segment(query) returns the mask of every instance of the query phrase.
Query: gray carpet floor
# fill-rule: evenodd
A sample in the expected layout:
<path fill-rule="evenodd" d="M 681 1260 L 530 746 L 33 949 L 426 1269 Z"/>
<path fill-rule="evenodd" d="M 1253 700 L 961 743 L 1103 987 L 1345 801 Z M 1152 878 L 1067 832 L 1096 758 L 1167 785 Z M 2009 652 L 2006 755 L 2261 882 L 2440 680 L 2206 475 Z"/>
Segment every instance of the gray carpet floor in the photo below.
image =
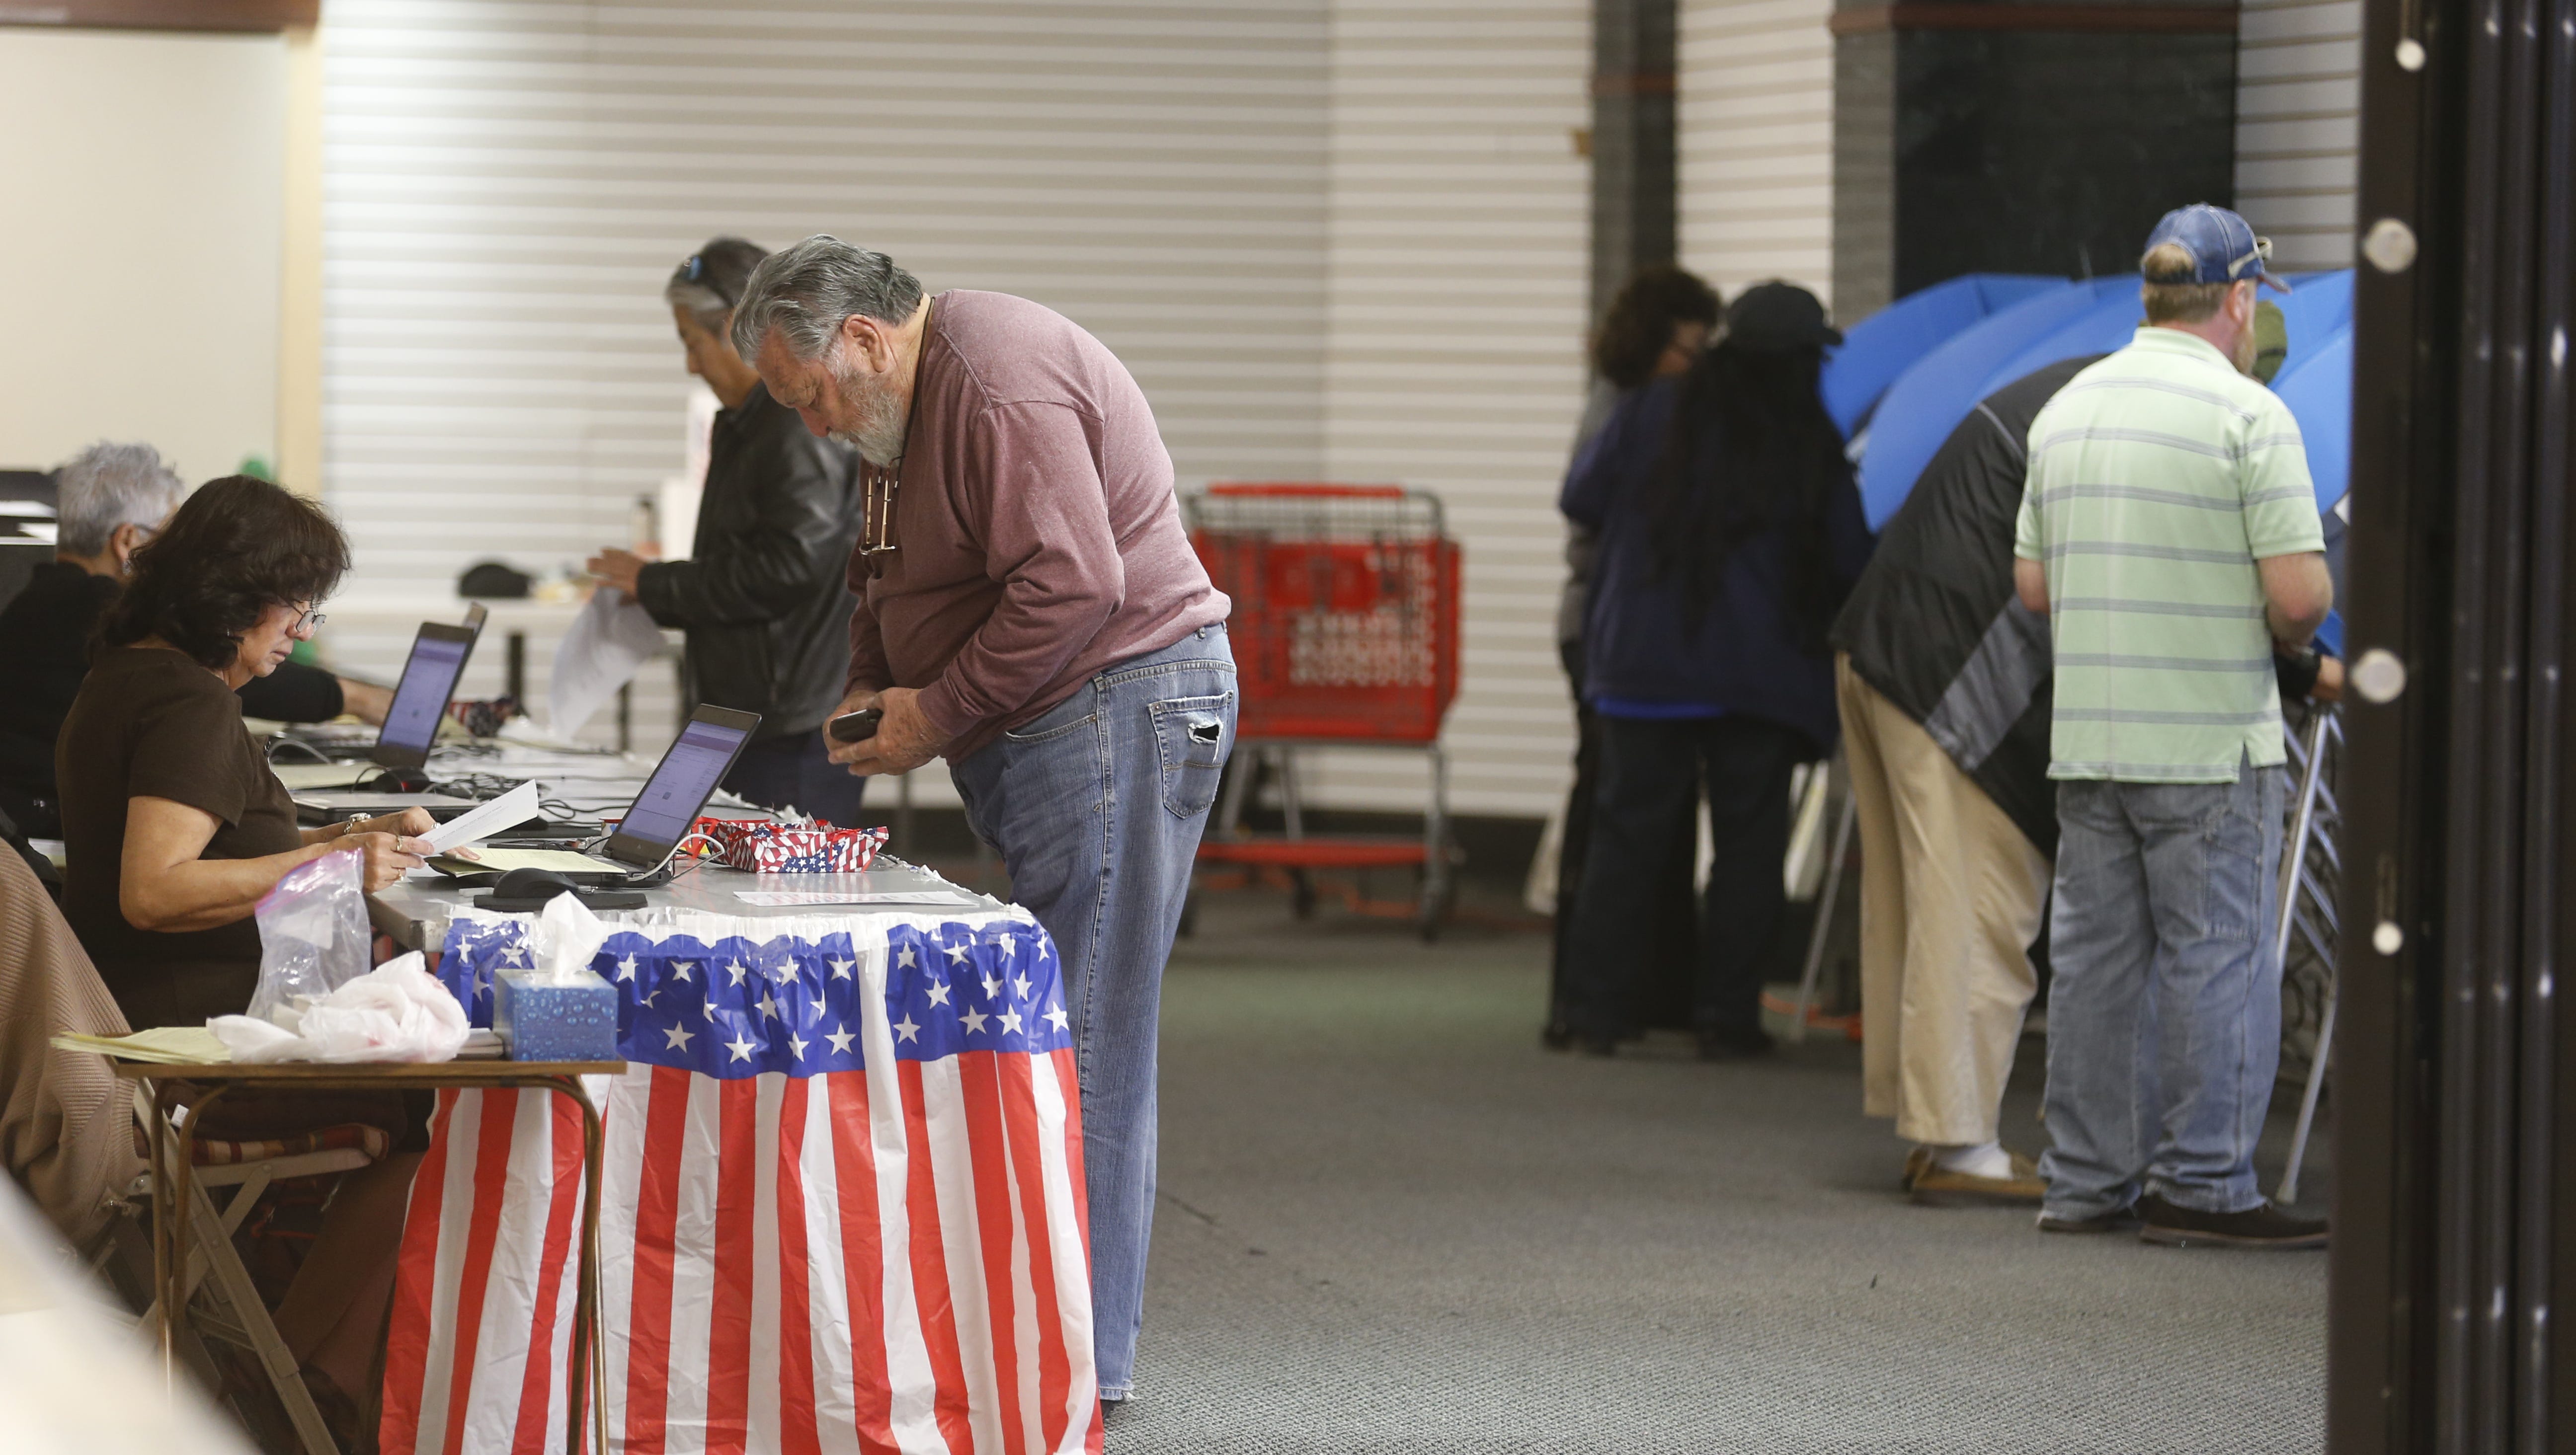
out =
<path fill-rule="evenodd" d="M 1757 1064 L 1701 1065 L 1676 1038 L 1606 1062 L 1550 1053 L 1537 1044 L 1547 945 L 1537 934 L 1465 930 L 1428 949 L 1396 927 L 1333 916 L 1298 925 L 1275 896 L 1236 895 L 1213 902 L 1168 974 L 1163 1044 L 1161 1188 L 1137 1397 L 1110 1420 L 1113 1455 L 1342 1451 L 1929 1452 L 2282 1455 L 2322 1448 L 2324 1256 L 2163 1250 L 2125 1239 L 2039 1235 L 2025 1210 L 1915 1208 L 1894 1189 L 1904 1146 L 1859 1113 L 1858 1047 L 1815 1040 Z M 2035 1154 L 2041 1042 L 2027 1038 L 2006 1117 L 2006 1144 Z M 2282 1098 L 2263 1164 L 2275 1181 L 2290 1102 Z M 2319 1162 L 2306 1200 L 2320 1200 L 2329 1178 Z"/>

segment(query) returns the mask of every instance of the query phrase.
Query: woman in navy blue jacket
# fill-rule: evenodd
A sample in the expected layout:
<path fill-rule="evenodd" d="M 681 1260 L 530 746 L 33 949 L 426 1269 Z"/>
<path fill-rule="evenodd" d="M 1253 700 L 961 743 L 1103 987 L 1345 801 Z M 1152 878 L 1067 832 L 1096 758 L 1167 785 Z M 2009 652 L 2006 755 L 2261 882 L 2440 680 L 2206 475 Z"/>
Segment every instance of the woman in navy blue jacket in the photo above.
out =
<path fill-rule="evenodd" d="M 1815 392 L 1825 347 L 1840 340 L 1812 293 L 1776 281 L 1748 289 L 1728 311 L 1728 336 L 1679 378 L 1659 381 L 1626 400 L 1569 476 L 1560 505 L 1566 517 L 1599 533 L 1600 557 L 1585 628 L 1586 700 L 1604 723 L 1604 765 L 1567 962 L 1568 1021 L 1585 1050 L 1607 1056 L 1629 1028 L 1631 984 L 1644 957 L 1645 892 L 1697 803 L 1695 766 L 1705 777 L 1714 850 L 1704 904 L 1695 1021 L 1703 1057 L 1749 1056 L 1771 1048 L 1759 1020 L 1760 976 L 1781 917 L 1792 769 L 1830 755 L 1839 726 L 1827 629 L 1869 555 L 1870 541 L 1843 442 Z"/>

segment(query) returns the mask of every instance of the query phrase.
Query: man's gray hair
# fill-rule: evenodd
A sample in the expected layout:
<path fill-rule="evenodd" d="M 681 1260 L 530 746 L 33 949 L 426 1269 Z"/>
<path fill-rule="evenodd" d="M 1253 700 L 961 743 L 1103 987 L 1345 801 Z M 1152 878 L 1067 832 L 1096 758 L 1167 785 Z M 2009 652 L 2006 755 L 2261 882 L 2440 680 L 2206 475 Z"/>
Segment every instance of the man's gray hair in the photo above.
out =
<path fill-rule="evenodd" d="M 57 552 L 91 558 L 105 551 L 117 526 L 129 524 L 155 528 L 177 507 L 187 487 L 162 460 L 155 449 L 145 444 L 97 442 L 56 471 L 58 529 Z"/>
<path fill-rule="evenodd" d="M 920 281 L 886 256 L 819 233 L 767 257 L 755 271 L 734 311 L 732 341 L 745 360 L 755 360 L 765 338 L 775 330 L 794 357 L 805 361 L 819 358 L 850 316 L 865 316 L 893 326 L 909 321 L 924 296 Z"/>

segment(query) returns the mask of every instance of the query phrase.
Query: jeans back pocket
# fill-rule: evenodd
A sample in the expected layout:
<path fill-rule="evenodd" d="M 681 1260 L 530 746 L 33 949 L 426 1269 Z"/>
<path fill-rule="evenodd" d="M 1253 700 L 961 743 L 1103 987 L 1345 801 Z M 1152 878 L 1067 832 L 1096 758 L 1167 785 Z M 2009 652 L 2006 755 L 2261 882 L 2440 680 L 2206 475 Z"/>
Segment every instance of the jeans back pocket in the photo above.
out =
<path fill-rule="evenodd" d="M 1235 693 L 1229 692 L 1217 695 L 1169 699 L 1150 703 L 1148 709 L 1156 740 L 1165 808 L 1177 817 L 1188 818 L 1205 813 L 1212 804 L 1230 748 L 1235 714 Z"/>

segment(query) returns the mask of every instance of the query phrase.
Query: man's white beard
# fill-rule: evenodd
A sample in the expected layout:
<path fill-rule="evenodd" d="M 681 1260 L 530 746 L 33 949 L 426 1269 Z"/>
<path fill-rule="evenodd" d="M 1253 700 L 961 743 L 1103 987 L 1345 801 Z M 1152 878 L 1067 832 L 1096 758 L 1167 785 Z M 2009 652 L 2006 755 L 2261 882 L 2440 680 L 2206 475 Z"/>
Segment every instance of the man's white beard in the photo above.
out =
<path fill-rule="evenodd" d="M 830 437 L 859 451 L 870 463 L 885 467 L 901 460 L 907 440 L 908 417 L 889 390 L 854 370 L 845 372 L 835 365 L 833 372 L 841 399 L 857 408 L 862 418 L 852 430 L 833 430 Z"/>

